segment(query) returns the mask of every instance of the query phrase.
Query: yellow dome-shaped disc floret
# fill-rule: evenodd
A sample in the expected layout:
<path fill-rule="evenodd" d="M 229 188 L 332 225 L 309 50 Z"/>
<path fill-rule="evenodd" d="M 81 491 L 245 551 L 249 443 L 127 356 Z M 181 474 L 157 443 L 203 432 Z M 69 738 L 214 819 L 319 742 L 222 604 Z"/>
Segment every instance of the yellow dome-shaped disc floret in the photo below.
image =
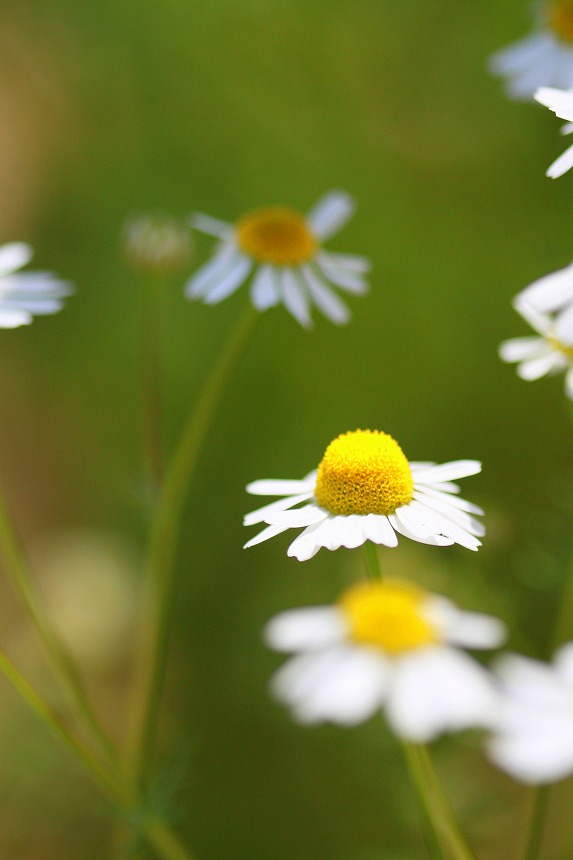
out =
<path fill-rule="evenodd" d="M 558 0 L 558 2 L 552 2 L 548 4 L 547 14 L 548 20 L 548 24 L 558 38 L 567 43 L 573 43 L 573 0 Z"/>
<path fill-rule="evenodd" d="M 293 210 L 283 207 L 269 207 L 246 215 L 236 223 L 237 240 L 240 247 L 246 254 L 260 262 L 283 266 L 292 266 L 307 262 L 315 255 L 318 245 L 317 239 L 309 229 L 303 216 Z"/>
<path fill-rule="evenodd" d="M 351 588 L 343 594 L 338 604 L 349 624 L 351 640 L 361 644 L 374 646 L 394 654 L 428 645 L 440 641 L 437 632 L 423 615 L 423 605 L 427 597 L 425 592 L 406 582 L 393 581 L 361 583 Z"/>
<path fill-rule="evenodd" d="M 396 441 L 389 435 L 379 431 L 359 430 L 339 435 L 328 447 L 318 469 L 315 491 L 317 504 L 336 515 L 357 515 L 378 514 L 387 515 L 411 501 L 414 487 L 409 463 Z"/>

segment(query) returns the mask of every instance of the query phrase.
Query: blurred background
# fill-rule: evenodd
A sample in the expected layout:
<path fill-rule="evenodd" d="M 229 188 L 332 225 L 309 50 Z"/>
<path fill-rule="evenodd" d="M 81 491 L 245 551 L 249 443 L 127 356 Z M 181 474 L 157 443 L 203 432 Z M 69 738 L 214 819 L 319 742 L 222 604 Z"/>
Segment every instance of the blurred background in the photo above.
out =
<path fill-rule="evenodd" d="M 525 384 L 496 355 L 500 340 L 529 333 L 509 304 L 512 296 L 534 279 L 569 263 L 573 254 L 573 175 L 551 182 L 543 172 L 564 147 L 555 117 L 538 105 L 510 103 L 485 69 L 488 55 L 531 29 L 530 9 L 523 0 L 483 3 L 361 0 L 170 0 L 79 3 L 68 0 L 6 0 L 0 13 L 0 242 L 27 240 L 37 249 L 33 268 L 51 269 L 77 286 L 63 313 L 1 335 L 0 472 L 8 500 L 52 615 L 83 668 L 99 712 L 118 741 L 124 729 L 134 625 L 147 529 L 141 499 L 139 344 L 141 285 L 118 251 L 122 223 L 134 212 L 158 210 L 183 218 L 196 209 L 230 221 L 251 209 L 278 202 L 305 211 L 329 188 L 343 188 L 358 198 L 357 214 L 329 248 L 368 255 L 374 261 L 370 296 L 350 300 L 354 320 L 339 330 L 317 315 L 313 332 L 303 331 L 281 307 L 262 315 L 217 413 L 189 497 L 182 534 L 156 796 L 202 860 L 291 860 L 295 856 L 338 860 L 407 860 L 426 857 L 418 805 L 399 746 L 380 718 L 351 731 L 329 726 L 303 730 L 267 695 L 268 678 L 281 660 L 261 643 L 261 628 L 271 615 L 286 608 L 332 601 L 360 572 L 361 554 L 323 551 L 304 565 L 286 557 L 287 535 L 246 551 L 242 514 L 256 506 L 243 490 L 246 483 L 260 477 L 301 477 L 318 463 L 328 442 L 342 431 L 370 426 L 393 434 L 411 460 L 481 459 L 484 473 L 464 484 L 463 495 L 486 508 L 488 534 L 478 555 L 457 547 L 441 550 L 402 541 L 398 550 L 381 550 L 384 568 L 454 597 L 465 608 L 498 613 L 511 628 L 510 648 L 545 658 L 571 563 L 573 486 L 572 417 L 559 377 Z M 0 686 L 0 854 L 4 860 L 109 857 L 113 815 L 83 772 L 2 682 Z M 213 242 L 196 235 L 190 265 L 166 288 L 164 345 L 168 444 L 172 446 L 184 418 L 247 300 L 245 289 L 215 308 L 185 302 L 181 290 L 190 273 L 208 257 Z M 486 763 L 477 736 L 465 735 L 436 743 L 435 758 L 480 860 L 519 857 L 515 823 L 528 804 L 528 792 Z M 42 653 L 8 584 L 0 582 L 1 643 L 27 675 L 50 692 Z M 573 824 L 549 828 L 547 860 L 568 857 Z M 551 821 L 558 822 L 573 800 L 567 781 L 553 792 Z"/>

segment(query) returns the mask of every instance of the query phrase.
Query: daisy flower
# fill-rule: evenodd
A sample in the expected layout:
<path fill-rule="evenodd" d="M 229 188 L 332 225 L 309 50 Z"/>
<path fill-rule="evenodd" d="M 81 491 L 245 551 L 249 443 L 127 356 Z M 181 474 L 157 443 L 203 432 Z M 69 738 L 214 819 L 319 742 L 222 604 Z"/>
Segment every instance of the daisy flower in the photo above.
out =
<path fill-rule="evenodd" d="M 31 323 L 33 316 L 55 313 L 62 308 L 63 298 L 72 293 L 69 285 L 59 280 L 52 273 L 40 271 L 17 272 L 31 260 L 33 252 L 30 246 L 24 243 L 15 242 L 0 246 L 0 328 L 12 328 Z"/>
<path fill-rule="evenodd" d="M 530 99 L 540 86 L 553 86 L 566 89 L 573 87 L 573 0 L 555 0 L 551 2 L 546 2 L 541 6 L 535 31 L 526 38 L 499 51 L 490 60 L 489 66 L 492 73 L 505 78 L 507 95 L 515 99 Z"/>
<path fill-rule="evenodd" d="M 194 227 L 221 240 L 213 258 L 195 273 L 186 286 L 185 295 L 190 299 L 199 299 L 208 304 L 218 303 L 232 294 L 252 275 L 250 291 L 253 304 L 260 312 L 282 303 L 294 318 L 304 327 L 312 327 L 310 308 L 315 305 L 334 324 L 343 324 L 349 321 L 350 312 L 332 287 L 354 294 L 363 294 L 368 288 L 365 276 L 370 267 L 369 261 L 361 256 L 328 252 L 322 248 L 322 243 L 336 233 L 351 217 L 356 205 L 350 196 L 340 191 L 333 191 L 321 198 L 306 217 L 286 207 L 271 207 L 249 213 L 232 225 L 201 214 L 195 214 L 190 221 Z"/>
<path fill-rule="evenodd" d="M 562 134 L 570 134 L 573 130 L 573 92 L 549 87 L 540 87 L 535 94 L 535 100 L 552 110 L 559 118 L 567 120 L 566 125 L 561 128 Z M 573 165 L 573 146 L 571 146 L 552 163 L 546 171 L 546 175 L 552 178 L 558 178 L 570 169 Z"/>
<path fill-rule="evenodd" d="M 275 495 L 284 497 L 245 516 L 244 525 L 264 523 L 268 526 L 244 546 L 250 547 L 292 528 L 305 528 L 288 548 L 288 554 L 302 561 L 312 558 L 322 546 L 332 551 L 340 547 L 355 548 L 369 540 L 392 548 L 398 544 L 397 533 L 422 543 L 442 546 L 456 543 L 475 551 L 481 544 L 477 536 L 483 536 L 485 529 L 470 514 L 483 514 L 482 509 L 457 497 L 460 488 L 452 480 L 481 472 L 481 464 L 473 460 L 456 461 L 439 465 L 408 461 L 396 441 L 385 432 L 357 430 L 340 435 L 328 447 L 318 468 L 301 480 L 261 480 L 247 485 L 247 492 L 257 495 Z"/>
<path fill-rule="evenodd" d="M 530 381 L 565 370 L 565 390 L 568 398 L 573 399 L 573 348 L 562 340 L 561 319 L 535 310 L 518 296 L 514 302 L 514 307 L 539 335 L 535 336 L 521 337 L 504 341 L 499 348 L 500 359 L 508 363 L 517 363 L 517 372 L 521 379 Z M 571 324 L 571 314 L 563 314 L 565 324 L 564 333 L 568 334 Z"/>
<path fill-rule="evenodd" d="M 391 727 L 401 737 L 416 742 L 427 742 L 443 732 L 493 724 L 497 713 L 497 694 L 489 673 L 457 646 L 481 649 L 497 647 L 505 637 L 502 622 L 489 616 L 461 611 L 447 599 L 425 592 L 405 581 L 363 582 L 344 592 L 336 605 L 297 609 L 281 613 L 270 621 L 265 630 L 265 639 L 272 649 L 296 654 L 271 680 L 271 690 L 278 700 L 289 706 L 297 720 L 307 724 L 328 721 L 348 725 L 362 723 L 384 707 Z"/>
<path fill-rule="evenodd" d="M 543 783 L 555 781 L 573 773 L 573 643 L 568 643 L 557 651 L 551 665 L 516 655 L 504 655 L 498 662 L 497 670 L 501 681 L 502 695 L 500 713 L 487 751 L 496 764 L 517 779 L 527 783 Z"/>

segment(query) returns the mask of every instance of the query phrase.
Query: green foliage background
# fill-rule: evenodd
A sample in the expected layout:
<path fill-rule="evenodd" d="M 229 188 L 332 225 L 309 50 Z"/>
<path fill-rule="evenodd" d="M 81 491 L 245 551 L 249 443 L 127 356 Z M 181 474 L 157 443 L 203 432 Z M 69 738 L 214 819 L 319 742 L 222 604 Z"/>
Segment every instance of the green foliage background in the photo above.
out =
<path fill-rule="evenodd" d="M 360 570 L 360 553 L 322 553 L 303 565 L 286 557 L 284 536 L 245 552 L 241 515 L 253 506 L 243 486 L 257 477 L 300 477 L 314 467 L 330 439 L 348 429 L 375 427 L 394 434 L 411 460 L 481 459 L 484 473 L 464 484 L 464 494 L 486 508 L 488 533 L 480 554 L 402 544 L 381 554 L 387 569 L 453 596 L 468 608 L 496 612 L 511 625 L 510 647 L 545 657 L 570 562 L 573 482 L 570 410 L 559 378 L 526 384 L 496 357 L 500 340 L 526 333 L 509 299 L 530 281 L 571 261 L 573 175 L 553 183 L 543 172 L 563 147 L 555 117 L 537 105 L 509 103 L 486 69 L 487 55 L 528 31 L 528 10 L 522 2 L 283 0 L 132 0 L 79 3 L 68 0 L 7 0 L 0 15 L 0 241 L 27 240 L 38 250 L 35 264 L 72 280 L 78 289 L 62 314 L 1 335 L 3 393 L 0 464 L 14 516 L 27 543 L 47 533 L 87 529 L 122 534 L 142 548 L 146 529 L 140 510 L 138 331 L 141 289 L 117 252 L 121 224 L 132 211 L 160 209 L 182 217 L 197 209 L 231 221 L 253 207 L 280 202 L 306 211 L 330 187 L 345 188 L 360 202 L 355 218 L 329 246 L 373 258 L 372 293 L 352 303 L 354 321 L 341 331 L 317 317 L 315 331 L 305 332 L 280 308 L 263 315 L 215 419 L 189 499 L 180 554 L 157 803 L 170 803 L 175 823 L 203 860 L 291 860 L 294 856 L 340 860 L 404 860 L 427 855 L 401 750 L 380 719 L 352 731 L 329 727 L 301 730 L 266 694 L 267 679 L 280 661 L 263 647 L 259 634 L 269 615 L 289 607 L 332 600 Z M 0 775 L 0 852 L 3 858 L 107 857 L 112 816 L 79 769 L 4 688 L 0 728 L 5 753 Z M 481 755 L 479 737 L 440 740 L 435 757 L 481 860 L 518 857 L 515 823 L 527 804 L 527 792 L 491 767 Z M 165 363 L 170 443 L 246 301 L 245 290 L 215 309 L 183 301 L 184 273 L 166 295 Z M 130 667 L 91 680 L 109 727 L 121 738 Z M 21 656 L 22 618 L 7 588 L 3 588 L 5 643 Z M 568 829 L 552 828 L 547 858 L 567 857 Z M 555 821 L 572 799 L 566 782 L 554 794 Z M 212 243 L 197 236 L 192 266 L 206 259 Z"/>

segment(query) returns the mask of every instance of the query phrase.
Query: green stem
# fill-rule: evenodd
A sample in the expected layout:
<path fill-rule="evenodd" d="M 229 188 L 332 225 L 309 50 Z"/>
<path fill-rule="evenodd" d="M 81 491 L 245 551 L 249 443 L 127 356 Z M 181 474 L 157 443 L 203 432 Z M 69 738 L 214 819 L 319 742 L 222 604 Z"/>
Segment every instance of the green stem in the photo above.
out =
<path fill-rule="evenodd" d="M 142 283 L 143 300 L 141 330 L 141 358 L 143 417 L 143 449 L 145 466 L 154 499 L 159 492 L 163 470 L 162 413 L 162 320 L 163 298 L 166 288 L 165 278 L 148 276 Z"/>
<path fill-rule="evenodd" d="M 72 660 L 62 645 L 50 622 L 38 597 L 27 564 L 12 526 L 2 494 L 0 489 L 0 562 L 23 603 L 46 649 L 48 659 L 65 695 L 70 712 L 80 725 L 84 724 L 95 738 L 110 761 L 115 761 L 117 757 L 115 748 L 94 713 L 85 693 L 82 681 Z"/>
<path fill-rule="evenodd" d="M 176 547 L 180 523 L 190 481 L 203 442 L 216 408 L 256 319 L 256 313 L 251 307 L 239 321 L 203 387 L 198 400 L 191 411 L 172 459 L 168 467 L 152 524 L 146 581 L 147 587 L 143 610 L 143 643 L 140 652 L 140 677 L 135 705 L 135 723 L 132 735 L 133 741 L 133 786 L 138 788 L 151 760 L 164 678 Z"/>
<path fill-rule="evenodd" d="M 419 791 L 424 808 L 431 826 L 444 856 L 449 857 L 453 860 L 476 860 L 461 833 L 458 826 L 448 800 L 436 775 L 426 747 L 420 744 L 406 743 L 404 745 L 407 759 L 413 779 Z"/>
<path fill-rule="evenodd" d="M 62 743 L 80 760 L 102 792 L 118 807 L 128 810 L 132 805 L 133 800 L 109 771 L 65 724 L 58 715 L 42 698 L 16 668 L 6 655 L 0 650 L 0 672 L 24 700 L 35 714 Z M 142 816 L 140 828 L 149 843 L 163 860 L 195 860 L 194 856 L 183 846 L 165 824 L 153 816 Z"/>
<path fill-rule="evenodd" d="M 547 785 L 533 787 L 527 833 L 525 844 L 524 860 L 538 860 L 542 856 L 541 851 L 546 818 L 549 803 L 550 789 L 551 788 Z"/>
<path fill-rule="evenodd" d="M 367 575 L 370 580 L 379 581 L 383 579 L 377 545 L 367 540 L 364 546 Z"/>
<path fill-rule="evenodd" d="M 195 856 L 182 844 L 168 827 L 159 819 L 152 818 L 144 821 L 144 830 L 147 841 L 152 845 L 160 856 L 166 860 L 195 860 Z"/>
<path fill-rule="evenodd" d="M 541 844 L 548 809 L 551 786 L 535 786 L 531 791 L 532 797 L 528 816 L 527 833 L 523 856 L 524 860 L 539 860 Z M 550 641 L 550 652 L 571 638 L 573 627 L 573 558 L 569 564 L 569 573 Z"/>

